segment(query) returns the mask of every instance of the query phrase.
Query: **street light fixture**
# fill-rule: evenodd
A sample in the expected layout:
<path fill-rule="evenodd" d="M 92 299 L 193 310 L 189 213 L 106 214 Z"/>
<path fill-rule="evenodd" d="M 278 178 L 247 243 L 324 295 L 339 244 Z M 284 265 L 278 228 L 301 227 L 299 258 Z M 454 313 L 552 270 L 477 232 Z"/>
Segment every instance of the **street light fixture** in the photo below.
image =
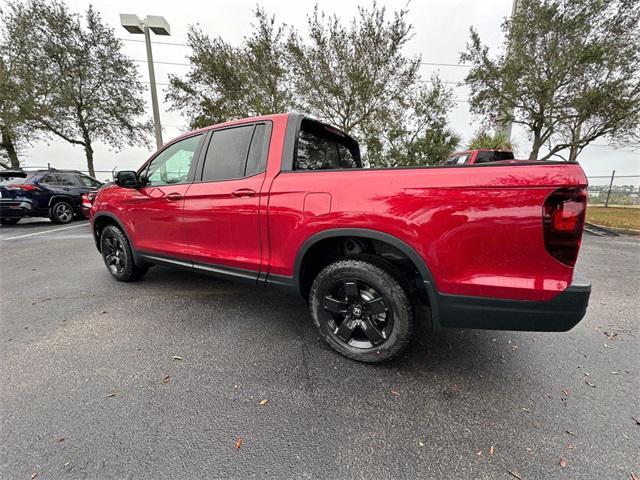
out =
<path fill-rule="evenodd" d="M 148 15 L 143 21 L 136 14 L 120 14 L 121 25 L 130 33 L 135 34 L 144 34 L 145 38 L 150 85 L 156 141 L 159 150 L 163 143 L 162 136 L 157 95 L 150 34 L 151 31 L 157 35 L 170 35 L 170 27 L 165 17 Z"/>

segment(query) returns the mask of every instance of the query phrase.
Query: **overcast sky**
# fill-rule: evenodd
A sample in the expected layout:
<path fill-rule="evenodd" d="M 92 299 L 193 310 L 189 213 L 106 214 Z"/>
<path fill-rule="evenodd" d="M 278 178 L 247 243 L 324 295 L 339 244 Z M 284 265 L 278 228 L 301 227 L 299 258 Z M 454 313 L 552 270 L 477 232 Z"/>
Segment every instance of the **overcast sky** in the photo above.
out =
<path fill-rule="evenodd" d="M 414 27 L 414 36 L 407 49 L 408 54 L 421 54 L 423 62 L 456 64 L 467 40 L 469 27 L 473 25 L 493 52 L 502 48 L 501 22 L 511 11 L 512 0 L 423 0 L 410 3 L 409 21 Z M 162 42 L 185 43 L 188 26 L 196 23 L 212 36 L 220 36 L 234 44 L 240 44 L 249 33 L 253 10 L 256 4 L 255 0 L 220 0 L 201 2 L 190 0 L 173 1 L 139 0 L 134 2 L 125 0 L 94 0 L 93 4 L 107 22 L 115 28 L 118 37 L 125 39 L 125 52 L 136 61 L 146 59 L 144 43 L 131 40 L 143 40 L 143 35 L 130 35 L 119 24 L 119 13 L 133 13 L 142 17 L 148 14 L 164 16 L 171 25 L 171 37 L 153 36 L 153 40 Z M 587 175 L 610 175 L 614 168 L 617 174 L 640 175 L 640 150 L 615 150 L 606 146 L 604 140 L 599 140 L 582 152 L 580 161 Z M 82 148 L 52 138 L 49 142 L 40 142 L 23 152 L 22 159 L 27 166 L 46 166 L 49 162 L 52 167 L 86 169 L 86 162 Z M 186 130 L 186 120 L 177 113 L 168 111 L 168 105 L 164 99 L 168 74 L 184 75 L 189 67 L 156 63 L 156 80 L 159 84 L 161 118 L 165 142 Z M 101 144 L 94 146 L 96 170 L 138 168 L 152 152 L 146 148 L 127 147 L 121 151 L 114 151 Z M 262 0 L 257 2 L 270 13 L 275 13 L 277 20 L 296 27 L 303 34 L 306 29 L 306 17 L 312 10 L 315 2 L 307 1 Z M 468 89 L 452 85 L 458 105 L 450 116 L 451 126 L 466 142 L 481 125 L 468 111 Z M 370 1 L 324 0 L 318 3 L 324 11 L 349 19 L 354 16 L 358 5 L 369 6 Z M 186 63 L 187 47 L 157 44 L 153 46 L 154 61 Z M 423 78 L 428 78 L 437 70 L 444 81 L 455 82 L 462 80 L 467 69 L 459 66 L 437 66 L 422 65 Z M 518 156 L 528 155 L 529 142 L 525 133 L 516 130 L 513 138 Z M 75 12 L 85 11 L 89 3 L 81 0 L 67 0 L 69 7 Z M 142 81 L 149 82 L 146 63 L 138 62 Z M 398 1 L 381 1 L 377 2 L 391 10 L 403 4 Z M 151 118 L 150 95 L 147 90 L 148 114 Z M 96 173 L 99 179 L 110 178 L 108 173 Z M 628 183 L 638 183 L 639 178 L 634 178 Z M 593 179 L 593 184 L 604 181 Z"/>

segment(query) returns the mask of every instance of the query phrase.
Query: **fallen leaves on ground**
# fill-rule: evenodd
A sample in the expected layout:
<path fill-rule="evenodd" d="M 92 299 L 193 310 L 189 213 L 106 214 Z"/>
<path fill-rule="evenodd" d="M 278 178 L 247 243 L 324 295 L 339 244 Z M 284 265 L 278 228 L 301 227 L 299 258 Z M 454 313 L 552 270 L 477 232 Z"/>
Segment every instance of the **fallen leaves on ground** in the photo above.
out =
<path fill-rule="evenodd" d="M 524 407 L 521 407 L 522 410 L 528 413 L 530 413 L 530 410 Z"/>
<path fill-rule="evenodd" d="M 264 399 L 260 401 L 259 404 L 260 405 L 266 405 L 268 403 L 268 399 Z"/>
<path fill-rule="evenodd" d="M 562 469 L 565 469 L 567 467 L 567 463 L 566 459 L 562 458 L 560 458 L 559 465 Z"/>
<path fill-rule="evenodd" d="M 509 474 L 510 474 L 514 477 L 520 480 L 522 480 L 522 478 L 519 473 L 515 471 L 507 470 Z"/>
<path fill-rule="evenodd" d="M 585 380 L 585 383 L 589 386 L 593 388 L 596 388 L 596 385 L 587 380 Z"/>
<path fill-rule="evenodd" d="M 38 475 L 37 471 L 36 473 L 35 471 L 33 474 L 32 472 L 31 478 L 32 480 L 36 478 Z"/>
<path fill-rule="evenodd" d="M 61 438 L 57 438 L 56 441 L 56 442 L 60 443 L 64 441 L 66 439 L 63 437 L 59 437 Z"/>
<path fill-rule="evenodd" d="M 491 446 L 488 451 L 489 455 L 493 455 L 494 451 L 494 447 L 492 446 Z"/>
<path fill-rule="evenodd" d="M 423 447 L 426 445 L 421 441 L 418 442 L 419 447 Z"/>
<path fill-rule="evenodd" d="M 576 434 L 576 433 L 569 430 L 566 430 L 566 434 L 567 433 L 570 435 L 575 436 Z"/>
<path fill-rule="evenodd" d="M 637 425 L 640 425 L 640 421 L 637 417 L 633 416 L 631 418 L 635 421 Z"/>
<path fill-rule="evenodd" d="M 114 392 L 109 394 L 105 397 L 110 398 L 116 396 L 117 392 Z"/>
<path fill-rule="evenodd" d="M 633 480 L 640 480 L 633 472 L 630 475 L 630 479 Z"/>
<path fill-rule="evenodd" d="M 393 390 L 390 390 L 390 393 L 395 396 L 400 396 L 400 395 L 397 391 Z"/>
<path fill-rule="evenodd" d="M 182 360 L 182 357 L 175 355 L 172 358 L 173 360 L 180 361 Z"/>
<path fill-rule="evenodd" d="M 567 389 L 563 389 L 562 391 L 565 396 L 569 396 L 570 394 L 569 390 Z"/>
<path fill-rule="evenodd" d="M 169 382 L 170 378 L 170 377 L 171 376 L 167 375 L 162 379 L 162 383 L 166 383 L 165 384 Z"/>
<path fill-rule="evenodd" d="M 235 447 L 236 449 L 240 449 L 243 443 L 243 439 L 244 438 L 240 437 L 236 440 Z"/>

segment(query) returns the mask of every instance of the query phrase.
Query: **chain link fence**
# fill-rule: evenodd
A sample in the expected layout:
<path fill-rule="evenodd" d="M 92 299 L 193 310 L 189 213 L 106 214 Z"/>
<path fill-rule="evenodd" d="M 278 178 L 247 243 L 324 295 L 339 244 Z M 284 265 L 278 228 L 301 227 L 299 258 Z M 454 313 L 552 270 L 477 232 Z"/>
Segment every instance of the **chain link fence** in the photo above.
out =
<path fill-rule="evenodd" d="M 601 206 L 636 207 L 640 208 L 640 175 L 617 175 L 615 169 L 610 176 L 588 176 L 589 184 L 589 204 L 597 206 Z"/>

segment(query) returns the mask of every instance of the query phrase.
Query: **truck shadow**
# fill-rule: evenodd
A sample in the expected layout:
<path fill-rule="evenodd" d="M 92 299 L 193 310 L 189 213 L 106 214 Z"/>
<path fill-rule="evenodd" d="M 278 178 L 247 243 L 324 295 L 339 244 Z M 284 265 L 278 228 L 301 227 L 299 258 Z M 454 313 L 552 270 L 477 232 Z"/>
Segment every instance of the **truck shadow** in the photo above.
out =
<path fill-rule="evenodd" d="M 273 289 L 236 283 L 190 272 L 162 267 L 153 267 L 143 281 L 138 283 L 138 288 L 153 291 L 155 295 L 165 293 L 189 298 L 192 310 L 185 312 L 185 318 L 178 321 L 199 322 L 194 327 L 210 325 L 211 322 L 226 322 L 221 317 L 235 318 L 242 311 L 241 320 L 234 322 L 237 349 L 293 348 L 300 344 L 302 354 L 320 374 L 322 363 L 338 366 L 347 376 L 375 374 L 378 378 L 391 380 L 400 374 L 409 379 L 420 380 L 445 374 L 464 382 L 466 377 L 491 379 L 490 384 L 500 384 L 505 379 L 520 375 L 529 363 L 538 361 L 518 354 L 518 341 L 529 342 L 531 333 L 472 330 L 443 330 L 432 334 L 425 326 L 425 319 L 418 320 L 414 339 L 406 350 L 390 362 L 374 365 L 362 364 L 346 358 L 333 351 L 319 335 L 313 323 L 305 301 L 298 297 L 285 294 Z M 258 330 L 269 331 L 263 345 L 255 345 L 255 336 Z M 216 320 L 211 317 L 201 318 L 202 312 L 216 310 Z"/>

